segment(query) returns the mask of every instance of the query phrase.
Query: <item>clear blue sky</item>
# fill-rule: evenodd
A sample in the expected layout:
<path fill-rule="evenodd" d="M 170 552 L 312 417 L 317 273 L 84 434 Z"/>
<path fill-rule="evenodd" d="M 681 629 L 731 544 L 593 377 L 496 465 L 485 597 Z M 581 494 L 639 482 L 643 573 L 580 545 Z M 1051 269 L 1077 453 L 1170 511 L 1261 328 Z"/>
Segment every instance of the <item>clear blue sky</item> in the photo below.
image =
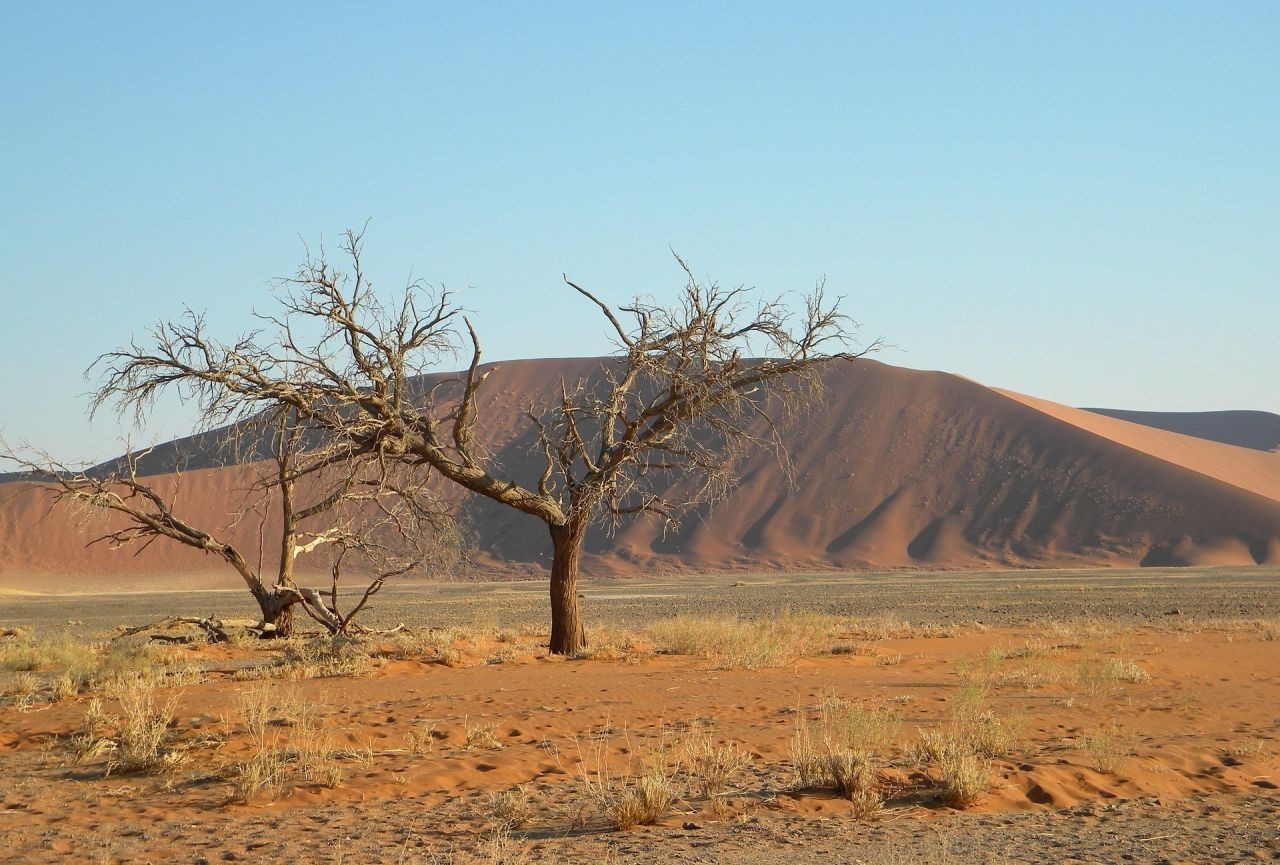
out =
<path fill-rule="evenodd" d="M 558 281 L 563 270 L 613 300 L 681 285 L 667 248 L 676 247 L 702 275 L 774 291 L 807 288 L 823 274 L 867 330 L 900 346 L 885 361 L 944 370 L 1066 403 L 1167 410 L 1280 407 L 1280 3 L 847 3 L 828 4 L 621 4 L 6 3 L 0 28 L 0 369 L 0 431 L 81 459 L 117 451 L 115 422 L 85 423 L 83 367 L 151 321 L 194 305 L 228 335 L 249 325 L 247 310 L 268 304 L 267 279 L 292 272 L 302 253 L 299 235 L 314 241 L 371 218 L 368 265 L 388 287 L 412 274 L 461 290 L 485 337 L 490 359 L 599 353 L 608 346 L 596 320 Z M 167 405 L 147 437 L 182 432 L 182 409 Z"/>

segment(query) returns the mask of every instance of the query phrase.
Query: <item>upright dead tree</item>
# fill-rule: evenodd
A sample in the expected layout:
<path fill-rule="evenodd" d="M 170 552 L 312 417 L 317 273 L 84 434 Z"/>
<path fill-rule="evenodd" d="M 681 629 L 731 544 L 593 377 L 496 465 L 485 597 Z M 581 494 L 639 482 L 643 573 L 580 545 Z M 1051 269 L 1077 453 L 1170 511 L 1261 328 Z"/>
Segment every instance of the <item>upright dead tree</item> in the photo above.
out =
<path fill-rule="evenodd" d="M 853 325 L 818 287 L 797 310 L 742 289 L 703 284 L 679 261 L 687 280 L 678 300 L 668 307 L 643 298 L 617 310 L 566 278 L 567 286 L 597 307 L 619 350 L 602 367 L 603 383 L 565 382 L 550 406 L 531 406 L 526 418 L 545 462 L 537 477 L 513 478 L 487 453 L 477 434 L 479 395 L 492 369 L 482 369 L 480 339 L 447 294 L 413 282 L 390 304 L 376 295 L 362 268 L 362 234 L 348 231 L 342 247 L 348 270 L 333 266 L 323 252 L 306 260 L 296 276 L 277 285 L 280 312 L 264 319 L 270 327 L 229 344 L 210 337 L 198 315 L 162 324 L 152 331 L 150 344 L 129 346 L 101 358 L 105 376 L 96 404 L 144 411 L 161 391 L 174 386 L 200 402 L 207 418 L 230 420 L 284 407 L 357 453 L 412 466 L 539 519 L 547 526 L 553 549 L 550 583 L 553 652 L 571 655 L 586 644 L 575 592 L 584 540 L 591 524 L 645 514 L 672 521 L 691 505 L 720 498 L 735 480 L 735 459 L 748 447 L 767 446 L 786 459 L 773 420 L 805 403 L 820 385 L 820 370 L 834 361 L 850 361 L 878 347 L 852 349 Z M 465 326 L 471 363 L 458 377 L 424 392 L 420 376 L 455 346 Z M 697 478 L 690 494 L 672 495 L 671 477 Z"/>
<path fill-rule="evenodd" d="M 218 440 L 234 462 L 237 448 L 245 438 L 269 451 L 270 458 L 245 465 L 248 479 L 240 500 L 226 503 L 236 514 L 215 526 L 199 524 L 181 511 L 181 473 L 163 486 L 143 474 L 142 467 L 154 449 L 129 453 L 110 464 L 90 470 L 72 469 L 41 453 L 7 451 L 3 457 L 17 464 L 52 495 L 54 504 L 114 514 L 117 525 L 88 541 L 141 552 L 157 540 L 177 543 L 220 558 L 240 576 L 260 608 L 262 634 L 285 637 L 292 634 L 297 604 L 332 633 L 347 633 L 354 618 L 389 579 L 454 556 L 458 550 L 453 525 L 408 467 L 355 453 L 348 443 L 332 441 L 318 446 L 292 410 L 282 409 L 222 431 Z M 305 553 L 327 554 L 332 575 L 327 593 L 300 586 L 295 578 L 297 558 Z M 350 611 L 342 613 L 338 592 L 343 563 L 354 564 L 367 580 L 366 590 Z M 256 519 L 257 557 L 229 539 Z M 279 550 L 272 580 L 262 551 L 269 534 L 279 535 L 272 544 Z"/>

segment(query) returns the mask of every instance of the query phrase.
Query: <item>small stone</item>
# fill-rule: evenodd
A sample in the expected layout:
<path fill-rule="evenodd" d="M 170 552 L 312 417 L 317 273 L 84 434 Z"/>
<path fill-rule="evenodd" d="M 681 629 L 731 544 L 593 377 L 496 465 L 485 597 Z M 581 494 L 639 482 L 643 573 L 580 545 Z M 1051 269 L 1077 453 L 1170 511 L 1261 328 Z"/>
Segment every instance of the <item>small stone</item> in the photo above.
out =
<path fill-rule="evenodd" d="M 697 830 L 701 828 L 700 824 L 691 821 L 687 821 L 682 824 L 682 828 L 688 831 Z"/>

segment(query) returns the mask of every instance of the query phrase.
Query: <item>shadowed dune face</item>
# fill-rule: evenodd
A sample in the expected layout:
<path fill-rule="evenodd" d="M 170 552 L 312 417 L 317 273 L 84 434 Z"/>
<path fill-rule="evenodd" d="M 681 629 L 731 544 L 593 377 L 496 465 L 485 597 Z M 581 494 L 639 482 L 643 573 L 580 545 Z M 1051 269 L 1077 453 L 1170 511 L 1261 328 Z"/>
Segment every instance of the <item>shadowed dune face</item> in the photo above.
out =
<path fill-rule="evenodd" d="M 597 574 L 624 574 L 675 569 L 931 568 L 1072 565 L 1241 565 L 1280 562 L 1280 454 L 1219 443 L 993 389 L 950 374 L 913 371 L 864 360 L 830 370 L 825 392 L 811 411 L 783 427 L 792 460 L 791 477 L 770 454 L 754 454 L 741 465 L 741 483 L 728 499 L 690 514 L 675 530 L 641 519 L 588 537 L 586 568 Z M 0 484 L 0 585 L 25 588 L 69 587 L 169 584 L 174 573 L 182 586 L 238 585 L 216 562 L 186 549 L 156 544 L 137 557 L 96 546 L 86 550 L 82 523 L 105 518 L 48 509 L 47 497 L 24 483 Z M 483 433 L 498 464 L 522 483 L 535 483 L 540 467 L 520 412 L 538 395 L 555 393 L 561 381 L 594 380 L 601 366 L 597 359 L 548 359 L 501 364 L 479 400 Z M 549 561 L 550 543 L 538 521 L 484 500 L 458 498 L 474 532 L 476 563 L 488 570 L 538 573 Z M 204 525 L 223 526 L 238 511 L 249 468 L 236 466 L 184 472 L 180 511 Z M 256 556 L 258 528 L 243 520 L 231 537 Z M 161 471 L 174 464 L 174 451 L 161 448 L 151 457 Z M 673 489 L 694 481 L 674 478 Z"/>
<path fill-rule="evenodd" d="M 1091 412 L 1147 426 L 1217 442 L 1269 452 L 1280 451 L 1280 415 L 1259 411 L 1161 412 L 1138 411 L 1098 408 L 1086 408 Z"/>

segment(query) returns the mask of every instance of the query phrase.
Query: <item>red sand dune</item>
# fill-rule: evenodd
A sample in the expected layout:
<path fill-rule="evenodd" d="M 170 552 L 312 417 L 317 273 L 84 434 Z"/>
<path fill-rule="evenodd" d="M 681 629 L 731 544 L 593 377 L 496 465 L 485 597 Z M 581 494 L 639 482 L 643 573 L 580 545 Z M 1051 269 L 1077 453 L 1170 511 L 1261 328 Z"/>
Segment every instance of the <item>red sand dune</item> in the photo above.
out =
<path fill-rule="evenodd" d="M 794 488 L 771 455 L 752 456 L 742 469 L 742 483 L 728 500 L 689 515 L 677 531 L 642 520 L 589 537 L 587 571 L 606 575 L 678 569 L 931 568 L 1037 566 L 1229 565 L 1280 564 L 1280 454 L 1212 441 L 997 390 L 951 374 L 914 371 L 865 361 L 831 370 L 821 404 L 786 433 L 794 468 Z M 40 590 L 135 587 L 237 586 L 237 578 L 214 560 L 173 545 L 155 544 L 139 556 L 98 546 L 86 550 L 82 522 L 103 518 L 48 509 L 47 497 L 24 483 L 0 483 L 0 587 Z M 519 412 L 531 397 L 599 370 L 598 359 L 520 361 L 500 365 L 480 403 L 490 447 L 512 474 L 530 484 L 537 474 Z M 476 534 L 475 559 L 484 568 L 512 573 L 537 571 L 548 561 L 549 543 L 540 522 L 482 500 L 464 500 Z M 189 471 L 182 475 L 184 514 L 207 525 L 223 525 L 237 506 L 248 469 L 233 467 Z M 257 551 L 256 531 L 242 525 L 232 536 L 246 549 Z"/>

